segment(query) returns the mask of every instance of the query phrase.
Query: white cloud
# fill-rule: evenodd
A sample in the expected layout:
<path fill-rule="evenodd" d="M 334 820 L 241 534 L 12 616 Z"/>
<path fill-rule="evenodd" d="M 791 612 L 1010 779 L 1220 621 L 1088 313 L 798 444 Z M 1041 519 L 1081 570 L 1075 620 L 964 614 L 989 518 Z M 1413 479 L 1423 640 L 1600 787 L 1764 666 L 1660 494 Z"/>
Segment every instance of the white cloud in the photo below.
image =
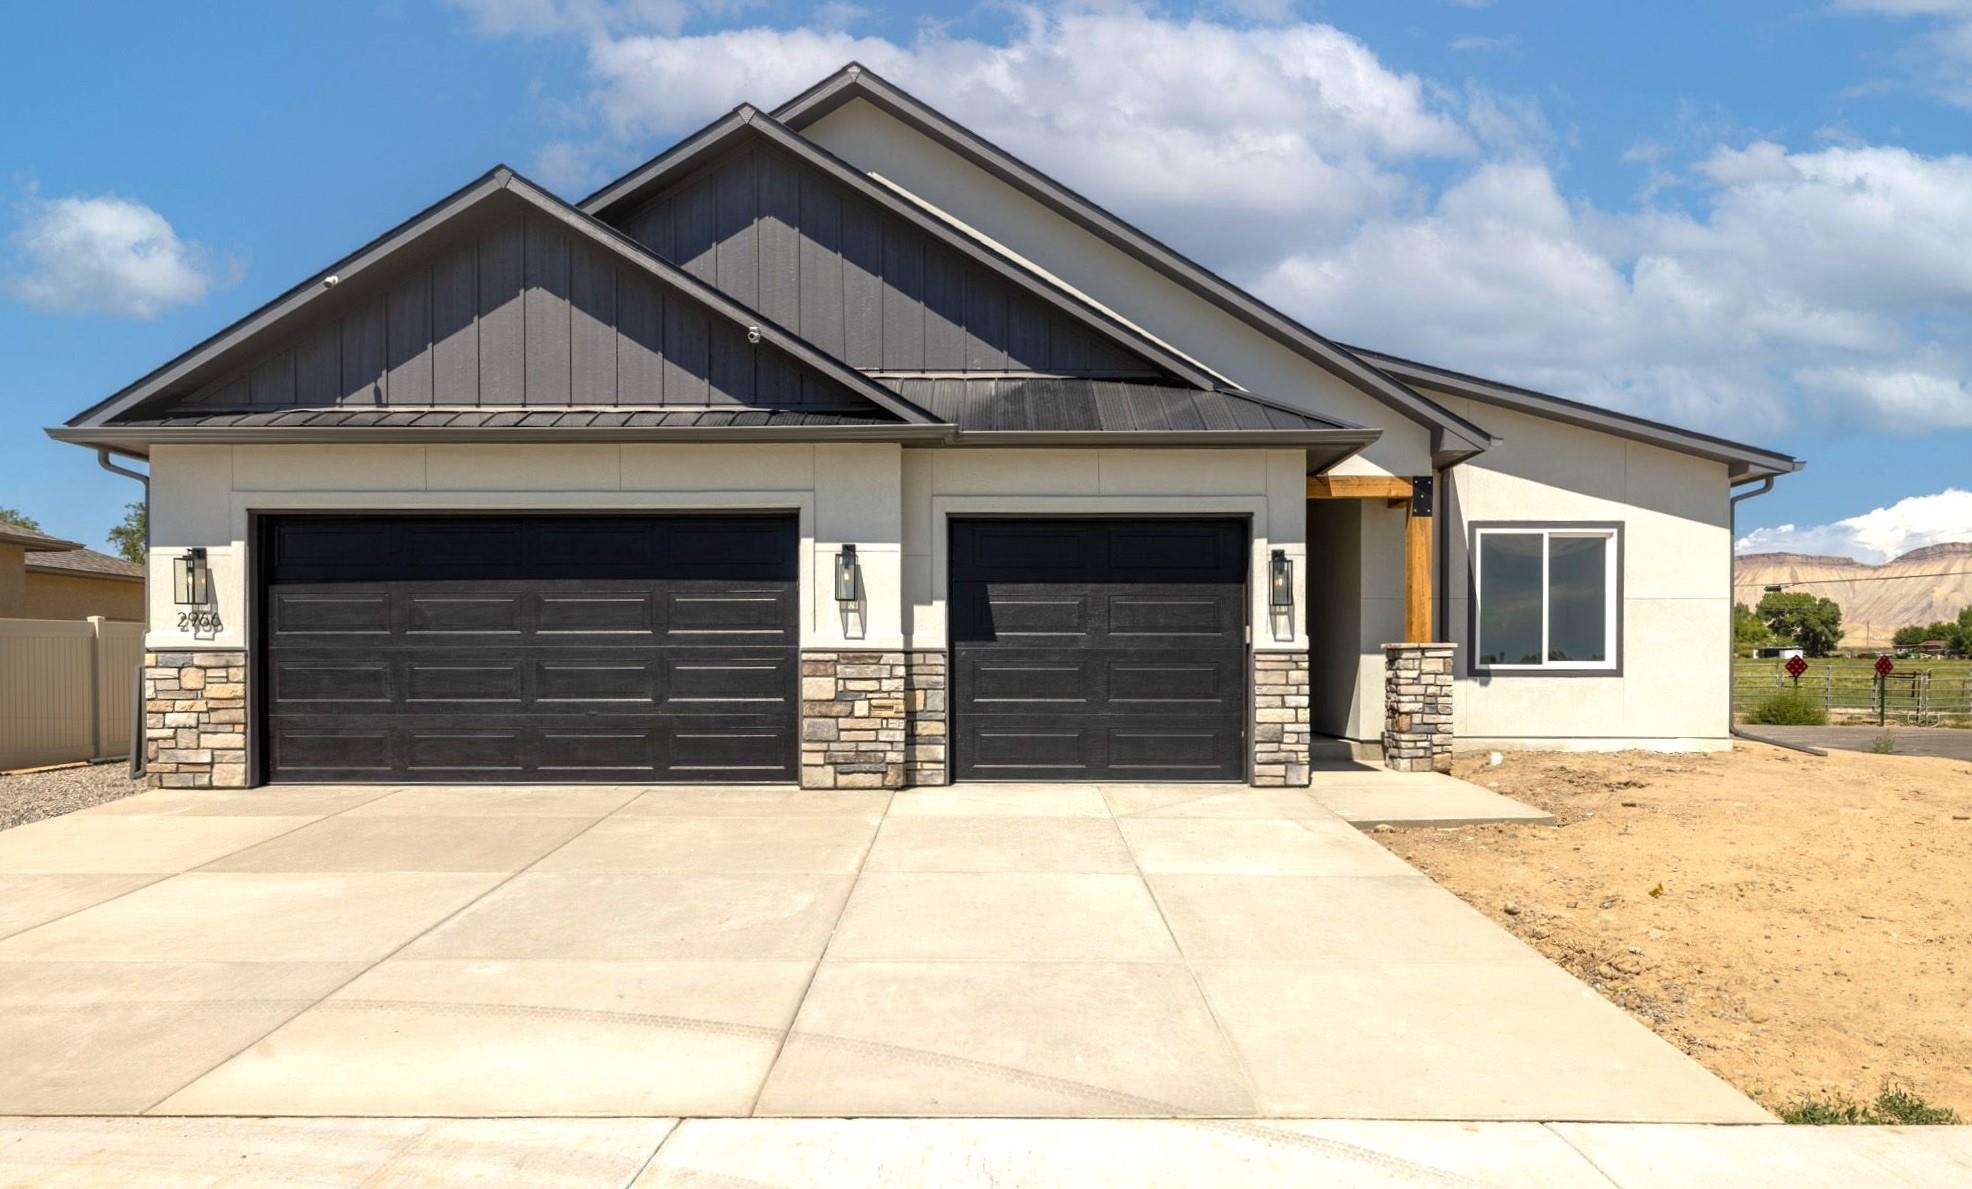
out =
<path fill-rule="evenodd" d="M 1337 233 L 1364 214 L 1408 201 L 1416 189 L 1401 167 L 1422 158 L 1462 158 L 1477 151 L 1474 135 L 1416 76 L 1389 70 L 1361 41 L 1320 23 L 1253 28 L 1118 9 L 1026 11 L 1004 44 L 944 37 L 933 29 L 907 44 L 831 30 L 752 28 L 685 37 L 635 36 L 591 40 L 592 103 L 607 131 L 619 141 L 656 146 L 745 100 L 772 106 L 854 58 L 914 93 L 930 97 L 951 115 L 1066 182 L 1173 235 L 1211 236 L 1222 267 L 1258 263 L 1287 237 Z"/>
<path fill-rule="evenodd" d="M 1972 541 L 1972 491 L 1950 488 L 1936 494 L 1906 498 L 1892 505 L 1829 524 L 1802 527 L 1791 524 L 1751 532 L 1737 542 L 1737 553 L 1791 552 L 1850 557 L 1876 565 L 1926 545 Z"/>
<path fill-rule="evenodd" d="M 772 106 L 854 58 L 1329 335 L 1736 437 L 1758 439 L 1807 420 L 1835 427 L 1910 431 L 1965 424 L 1972 333 L 1972 156 L 1922 156 L 1900 147 L 1821 143 L 1804 152 L 1773 141 L 1723 143 L 1709 130 L 1703 159 L 1688 163 L 1662 144 L 1640 141 L 1624 158 L 1651 171 L 1644 190 L 1623 209 L 1596 207 L 1563 189 L 1566 164 L 1536 102 L 1394 70 L 1360 39 L 1314 21 L 1259 28 L 1120 5 L 1094 8 L 1021 8 L 999 39 L 953 38 L 930 26 L 905 41 L 820 28 L 747 28 L 679 35 L 650 32 L 586 32 L 594 129 L 543 149 L 543 168 L 569 179 L 642 158 L 742 100 Z"/>
<path fill-rule="evenodd" d="M 1263 294 L 1335 334 L 1678 422 L 1745 437 L 1774 432 L 1806 413 L 1835 424 L 1911 432 L 1972 425 L 1972 404 L 1963 379 L 1972 369 L 1963 319 L 1972 308 L 1972 260 L 1959 245 L 1972 241 L 1972 157 L 1922 157 L 1899 148 L 1831 148 L 1805 154 L 1759 142 L 1713 153 L 1688 178 L 1701 197 L 1696 215 L 1649 207 L 1614 213 L 1566 200 L 1550 167 L 1535 161 L 1486 162 L 1442 191 L 1425 212 L 1393 211 L 1341 240 L 1292 250 L 1258 282 Z"/>
<path fill-rule="evenodd" d="M 65 312 L 103 312 L 149 319 L 172 307 L 198 303 L 217 282 L 199 245 L 181 240 L 165 218 L 141 202 L 114 196 L 74 197 L 46 200 L 32 197 L 25 205 L 21 221 L 9 241 L 15 257 L 3 283 L 17 299 L 40 308 Z"/>
<path fill-rule="evenodd" d="M 1860 87 L 1856 93 L 1866 93 L 1870 90 L 1918 87 L 1955 106 L 1972 108 L 1972 0 L 1835 0 L 1836 11 L 1916 20 L 1918 31 L 1911 49 L 1891 74 Z"/>

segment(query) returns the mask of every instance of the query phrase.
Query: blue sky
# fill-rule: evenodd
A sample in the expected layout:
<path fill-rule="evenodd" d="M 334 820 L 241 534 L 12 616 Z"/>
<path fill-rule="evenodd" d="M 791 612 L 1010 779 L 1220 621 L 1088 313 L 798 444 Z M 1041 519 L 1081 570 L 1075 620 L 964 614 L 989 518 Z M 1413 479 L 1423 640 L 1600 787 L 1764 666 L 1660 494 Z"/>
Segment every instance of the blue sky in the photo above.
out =
<path fill-rule="evenodd" d="M 1792 451 L 1812 466 L 1743 510 L 1749 545 L 1882 556 L 1937 540 L 1972 539 L 1972 319 L 1972 0 L 1829 0 L 1631 5 L 1525 0 L 1329 3 L 1253 0 L 1198 7 L 983 5 L 971 8 L 748 4 L 740 0 L 348 0 L 334 4 L 31 6 L 14 13 L 1 55 L 0 258 L 1 503 L 34 514 L 48 530 L 95 545 L 136 489 L 40 434 L 501 160 L 574 197 L 743 98 L 771 105 L 853 56 L 1333 336 Z"/>

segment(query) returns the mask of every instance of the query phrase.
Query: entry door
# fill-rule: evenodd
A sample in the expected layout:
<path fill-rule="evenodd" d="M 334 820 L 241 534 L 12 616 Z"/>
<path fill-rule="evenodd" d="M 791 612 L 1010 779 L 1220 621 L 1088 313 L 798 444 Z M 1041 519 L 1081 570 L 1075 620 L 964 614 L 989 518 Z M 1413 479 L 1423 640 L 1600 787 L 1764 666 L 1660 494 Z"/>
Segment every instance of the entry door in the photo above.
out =
<path fill-rule="evenodd" d="M 955 773 L 959 779 L 1062 781 L 1234 781 L 1245 775 L 1247 525 L 1235 520 L 994 519 L 952 522 L 950 612 Z"/>
<path fill-rule="evenodd" d="M 261 536 L 264 764 L 272 781 L 477 782 L 712 782 L 792 780 L 796 773 L 798 684 L 797 531 L 793 517 L 733 516 L 283 517 L 265 522 Z"/>

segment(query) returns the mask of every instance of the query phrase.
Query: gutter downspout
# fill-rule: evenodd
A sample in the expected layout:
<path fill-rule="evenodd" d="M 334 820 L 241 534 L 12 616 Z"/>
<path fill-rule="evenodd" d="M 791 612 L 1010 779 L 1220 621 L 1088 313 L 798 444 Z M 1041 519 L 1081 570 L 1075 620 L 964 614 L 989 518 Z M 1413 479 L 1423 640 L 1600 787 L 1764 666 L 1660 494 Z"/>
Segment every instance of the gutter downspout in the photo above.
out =
<path fill-rule="evenodd" d="M 144 628 L 147 633 L 149 626 L 151 577 L 149 562 L 150 533 L 149 514 L 150 492 L 149 477 L 146 473 L 123 467 L 111 461 L 112 450 L 100 446 L 97 450 L 97 461 L 104 470 L 137 481 L 143 489 L 143 501 L 145 512 L 145 527 Z M 135 780 L 146 775 L 147 752 L 144 725 L 143 669 L 141 663 L 134 679 L 136 683 L 128 774 Z M 139 456 L 125 455 L 134 459 Z"/>
<path fill-rule="evenodd" d="M 1732 596 L 1736 566 L 1736 526 L 1738 505 L 1742 502 L 1768 493 L 1773 489 L 1776 476 L 1768 475 L 1763 478 L 1758 488 L 1729 496 L 1728 657 L 1726 705 L 1729 736 L 1824 757 L 1828 754 L 1825 750 L 1805 745 L 1790 743 L 1745 731 L 1734 723 L 1733 691 L 1736 662 L 1736 602 Z"/>

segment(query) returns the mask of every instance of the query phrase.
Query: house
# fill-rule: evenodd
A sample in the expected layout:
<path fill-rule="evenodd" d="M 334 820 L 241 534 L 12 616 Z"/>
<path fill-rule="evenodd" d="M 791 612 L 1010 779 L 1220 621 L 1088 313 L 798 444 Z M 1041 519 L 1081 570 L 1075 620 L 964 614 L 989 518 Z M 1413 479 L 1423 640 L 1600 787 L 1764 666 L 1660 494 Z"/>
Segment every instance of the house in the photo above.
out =
<path fill-rule="evenodd" d="M 55 438 L 150 462 L 154 566 L 187 578 L 152 588 L 148 730 L 154 779 L 172 786 L 302 781 L 796 781 L 807 787 L 891 787 L 958 780 L 1306 782 L 1317 736 L 1381 749 L 1398 768 L 1445 766 L 1453 745 L 1699 749 L 1727 745 L 1732 494 L 1799 468 L 1791 457 L 1325 339 L 853 64 L 771 113 L 744 105 L 574 206 L 499 167 L 71 421 Z"/>
<path fill-rule="evenodd" d="M 15 524 L 0 522 L 0 618 L 59 620 L 81 620 L 94 616 L 132 622 L 144 620 L 144 567 Z"/>

